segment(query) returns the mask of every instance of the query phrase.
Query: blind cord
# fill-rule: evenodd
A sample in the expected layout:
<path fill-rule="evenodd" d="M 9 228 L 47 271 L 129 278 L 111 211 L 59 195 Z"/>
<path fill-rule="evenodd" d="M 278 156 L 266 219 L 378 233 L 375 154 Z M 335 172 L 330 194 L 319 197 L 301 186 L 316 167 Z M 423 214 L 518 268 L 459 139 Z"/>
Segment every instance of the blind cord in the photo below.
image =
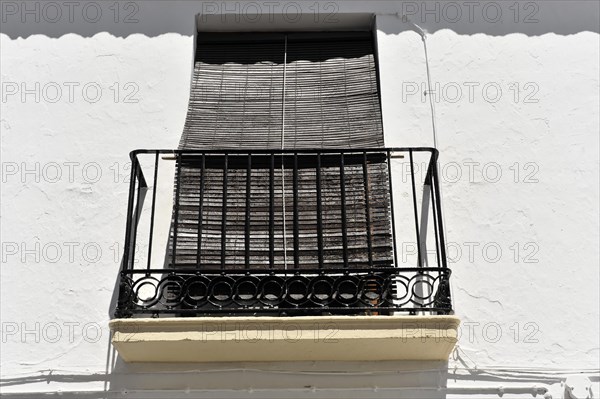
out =
<path fill-rule="evenodd" d="M 283 231 L 283 244 L 284 264 L 284 268 L 287 269 L 287 236 L 286 227 L 285 184 L 284 155 L 283 152 L 281 157 L 282 161 L 281 169 L 282 177 L 282 184 L 281 188 L 282 196 L 282 209 Z M 286 90 L 286 82 L 287 50 L 287 41 L 288 37 L 286 33 L 284 43 L 283 87 L 282 92 L 282 122 L 281 145 L 281 150 L 283 151 L 285 146 L 285 122 Z"/>

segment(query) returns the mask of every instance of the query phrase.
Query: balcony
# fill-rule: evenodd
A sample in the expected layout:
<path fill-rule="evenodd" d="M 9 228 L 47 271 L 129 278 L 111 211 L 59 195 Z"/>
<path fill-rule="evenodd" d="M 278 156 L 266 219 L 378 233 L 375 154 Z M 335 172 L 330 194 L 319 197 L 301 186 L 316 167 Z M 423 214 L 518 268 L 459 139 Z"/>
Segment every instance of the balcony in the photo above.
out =
<path fill-rule="evenodd" d="M 438 151 L 428 148 L 381 148 L 375 149 L 267 150 L 139 150 L 133 152 L 126 232 L 118 301 L 111 327 L 114 333 L 113 342 L 126 361 L 300 360 L 310 352 L 312 359 L 341 359 L 348 356 L 346 344 L 353 346 L 351 359 L 375 360 L 389 358 L 446 358 L 456 339 L 457 320 L 452 313 L 439 186 L 436 165 Z M 245 333 L 265 331 L 282 346 L 270 346 L 269 356 L 254 340 L 217 339 L 243 325 Z M 248 344 L 244 354 L 229 358 L 209 342 Z M 286 344 L 286 331 L 292 326 L 303 326 L 305 345 Z M 320 347 L 314 336 L 337 330 L 342 344 Z M 159 354 L 146 346 L 160 344 L 167 348 Z M 412 344 L 429 340 L 428 350 Z"/>

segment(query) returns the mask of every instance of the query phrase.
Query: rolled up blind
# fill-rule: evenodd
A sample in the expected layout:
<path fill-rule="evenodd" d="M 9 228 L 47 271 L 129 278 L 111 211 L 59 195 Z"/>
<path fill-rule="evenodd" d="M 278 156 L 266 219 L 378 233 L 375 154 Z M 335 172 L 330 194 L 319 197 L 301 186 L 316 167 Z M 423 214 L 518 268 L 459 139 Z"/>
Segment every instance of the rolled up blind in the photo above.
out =
<path fill-rule="evenodd" d="M 373 40 L 370 32 L 328 32 L 324 33 L 249 33 L 243 34 L 221 33 L 202 33 L 198 35 L 193 78 L 188 113 L 180 145 L 181 149 L 218 148 L 236 148 L 241 145 L 250 148 L 276 149 L 285 148 L 355 148 L 384 146 Z"/>
<path fill-rule="evenodd" d="M 347 33 L 296 34 L 288 36 L 287 47 L 287 61 L 285 71 L 285 148 L 370 148 L 383 146 L 383 138 L 377 76 L 372 38 L 370 32 Z"/>
<path fill-rule="evenodd" d="M 200 34 L 198 38 L 192 84 L 187 117 L 180 145 L 181 149 L 237 148 L 241 146 L 252 148 L 279 148 L 281 144 L 282 109 L 284 58 L 284 36 L 280 34 L 274 35 Z"/>

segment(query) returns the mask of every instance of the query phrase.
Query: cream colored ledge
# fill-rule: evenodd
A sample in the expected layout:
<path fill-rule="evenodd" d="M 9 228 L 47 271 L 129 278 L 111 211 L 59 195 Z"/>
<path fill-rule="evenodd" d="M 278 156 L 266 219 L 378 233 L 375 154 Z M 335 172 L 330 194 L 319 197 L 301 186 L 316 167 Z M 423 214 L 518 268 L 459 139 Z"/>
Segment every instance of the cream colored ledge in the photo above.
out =
<path fill-rule="evenodd" d="M 113 334 L 112 342 L 125 362 L 210 362 L 340 360 L 345 361 L 370 360 L 447 360 L 456 342 L 459 319 L 453 316 L 319 316 L 315 317 L 206 317 L 150 319 L 118 319 L 110 322 L 110 328 Z"/>
<path fill-rule="evenodd" d="M 221 317 L 117 319 L 110 322 L 110 328 L 113 334 L 112 342 L 122 358 L 127 362 L 219 362 L 242 361 L 298 361 L 321 360 L 354 361 L 398 360 L 447 360 L 456 342 L 459 319 L 454 316 L 319 316 L 315 317 Z"/>

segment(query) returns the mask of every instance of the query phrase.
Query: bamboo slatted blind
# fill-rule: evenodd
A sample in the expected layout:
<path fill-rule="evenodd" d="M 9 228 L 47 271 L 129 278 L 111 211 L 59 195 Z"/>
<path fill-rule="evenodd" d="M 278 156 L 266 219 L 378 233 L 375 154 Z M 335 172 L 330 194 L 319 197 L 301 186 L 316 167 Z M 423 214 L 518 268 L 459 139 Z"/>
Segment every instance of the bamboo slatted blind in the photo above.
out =
<path fill-rule="evenodd" d="M 231 147 L 281 149 L 282 135 L 285 130 L 284 148 L 370 148 L 383 146 L 383 138 L 377 76 L 371 32 L 342 33 L 328 32 L 316 34 L 305 33 L 285 34 L 212 34 L 200 33 L 198 37 L 194 70 L 188 113 L 180 145 L 180 149 L 201 149 Z M 285 112 L 285 126 L 283 126 L 283 112 Z"/>
<path fill-rule="evenodd" d="M 383 148 L 383 138 L 376 68 L 371 34 L 366 32 L 348 33 L 331 33 L 305 34 L 199 34 L 188 113 L 180 145 L 180 149 L 224 149 L 228 148 L 274 150 L 272 154 L 233 155 L 213 154 L 178 159 L 177 169 L 178 189 L 175 193 L 175 206 L 170 243 L 170 250 L 177 267 L 219 268 L 232 269 L 363 267 L 392 265 L 388 164 L 384 154 L 358 152 L 342 156 L 336 149 Z M 323 154 L 276 154 L 281 149 L 323 149 Z"/>

